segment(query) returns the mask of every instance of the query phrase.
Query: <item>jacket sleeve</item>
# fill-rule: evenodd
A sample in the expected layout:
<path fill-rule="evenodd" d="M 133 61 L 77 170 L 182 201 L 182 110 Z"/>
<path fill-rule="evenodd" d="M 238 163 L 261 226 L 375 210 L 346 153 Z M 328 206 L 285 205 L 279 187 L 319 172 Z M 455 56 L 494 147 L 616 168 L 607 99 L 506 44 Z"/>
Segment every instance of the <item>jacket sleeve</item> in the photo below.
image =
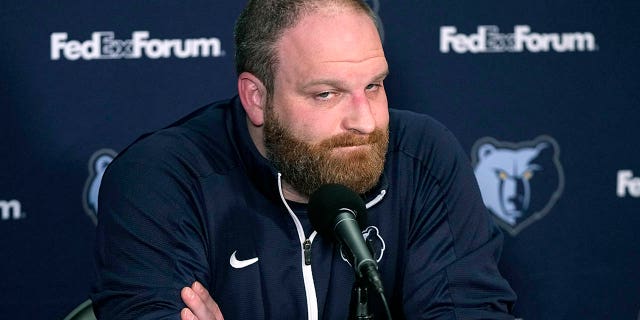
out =
<path fill-rule="evenodd" d="M 417 172 L 420 181 L 415 199 L 408 239 L 408 254 L 405 259 L 402 301 L 405 315 L 409 319 L 513 319 L 510 313 L 516 297 L 508 283 L 501 275 L 497 267 L 502 245 L 502 234 L 495 226 L 484 205 L 473 172 L 466 155 L 455 138 L 443 127 L 438 127 L 436 132 L 427 133 L 432 137 L 436 137 Z"/>
<path fill-rule="evenodd" d="M 179 291 L 197 280 L 207 284 L 209 271 L 206 242 L 206 234 L 198 214 L 198 193 L 193 185 L 195 179 L 187 179 L 188 172 L 171 154 L 156 152 L 142 158 L 140 150 L 130 150 L 122 157 L 116 158 L 106 171 L 102 181 L 99 199 L 99 214 L 96 244 L 96 282 L 91 296 L 96 314 L 99 319 L 179 319 L 179 312 L 184 306 Z"/>

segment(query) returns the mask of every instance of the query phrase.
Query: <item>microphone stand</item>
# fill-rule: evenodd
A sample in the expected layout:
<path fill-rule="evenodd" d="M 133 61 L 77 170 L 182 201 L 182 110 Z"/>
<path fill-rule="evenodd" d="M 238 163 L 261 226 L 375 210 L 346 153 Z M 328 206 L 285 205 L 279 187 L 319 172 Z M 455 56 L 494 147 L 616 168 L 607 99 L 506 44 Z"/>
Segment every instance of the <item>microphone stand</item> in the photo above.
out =
<path fill-rule="evenodd" d="M 370 320 L 374 319 L 373 313 L 369 311 L 368 302 L 369 302 L 368 289 L 368 284 L 366 280 L 360 276 L 356 276 L 352 289 L 352 293 L 351 298 L 349 315 L 348 319 L 353 320 Z"/>

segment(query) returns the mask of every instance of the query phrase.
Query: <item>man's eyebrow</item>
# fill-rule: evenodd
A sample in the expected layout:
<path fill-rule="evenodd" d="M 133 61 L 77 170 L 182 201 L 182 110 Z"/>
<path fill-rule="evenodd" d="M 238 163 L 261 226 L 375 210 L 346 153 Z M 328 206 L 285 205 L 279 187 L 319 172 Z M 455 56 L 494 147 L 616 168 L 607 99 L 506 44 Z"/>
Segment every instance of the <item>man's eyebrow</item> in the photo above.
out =
<path fill-rule="evenodd" d="M 318 85 L 326 85 L 338 88 L 343 86 L 343 82 L 338 80 L 332 79 L 324 79 L 320 78 L 322 79 L 316 79 L 304 84 L 301 89 L 305 89 Z M 381 81 L 387 77 L 389 73 L 389 69 L 384 69 L 386 70 L 373 77 L 371 82 Z"/>
<path fill-rule="evenodd" d="M 389 69 L 384 69 L 386 70 L 382 72 L 373 78 L 373 81 L 380 81 L 386 78 L 389 74 Z"/>
<path fill-rule="evenodd" d="M 307 89 L 307 88 L 319 85 L 327 85 L 333 87 L 341 87 L 341 86 L 344 82 L 340 81 L 332 79 L 316 79 L 304 84 L 301 89 Z"/>

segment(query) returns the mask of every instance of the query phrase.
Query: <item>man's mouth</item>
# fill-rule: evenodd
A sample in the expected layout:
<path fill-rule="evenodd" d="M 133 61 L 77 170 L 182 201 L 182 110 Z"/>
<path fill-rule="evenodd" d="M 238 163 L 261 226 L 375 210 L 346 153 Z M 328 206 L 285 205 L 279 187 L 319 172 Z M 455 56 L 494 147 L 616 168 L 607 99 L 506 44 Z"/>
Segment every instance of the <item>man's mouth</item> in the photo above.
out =
<path fill-rule="evenodd" d="M 371 144 L 359 144 L 355 145 L 339 146 L 333 148 L 333 152 L 345 153 L 349 153 L 359 151 L 367 150 L 371 148 Z"/>

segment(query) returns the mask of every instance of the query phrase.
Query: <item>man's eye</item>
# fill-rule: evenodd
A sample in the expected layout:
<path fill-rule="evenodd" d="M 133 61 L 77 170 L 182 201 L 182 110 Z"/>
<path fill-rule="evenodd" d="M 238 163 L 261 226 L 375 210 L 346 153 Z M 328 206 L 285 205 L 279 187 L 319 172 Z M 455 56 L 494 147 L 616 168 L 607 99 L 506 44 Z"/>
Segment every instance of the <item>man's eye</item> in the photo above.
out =
<path fill-rule="evenodd" d="M 379 88 L 380 87 L 382 86 L 379 84 L 369 84 L 368 86 L 367 84 L 366 90 L 369 91 L 375 90 Z"/>
<path fill-rule="evenodd" d="M 323 92 L 316 94 L 316 98 L 323 100 L 327 100 L 328 99 L 332 96 L 332 92 L 326 91 L 327 92 Z"/>

